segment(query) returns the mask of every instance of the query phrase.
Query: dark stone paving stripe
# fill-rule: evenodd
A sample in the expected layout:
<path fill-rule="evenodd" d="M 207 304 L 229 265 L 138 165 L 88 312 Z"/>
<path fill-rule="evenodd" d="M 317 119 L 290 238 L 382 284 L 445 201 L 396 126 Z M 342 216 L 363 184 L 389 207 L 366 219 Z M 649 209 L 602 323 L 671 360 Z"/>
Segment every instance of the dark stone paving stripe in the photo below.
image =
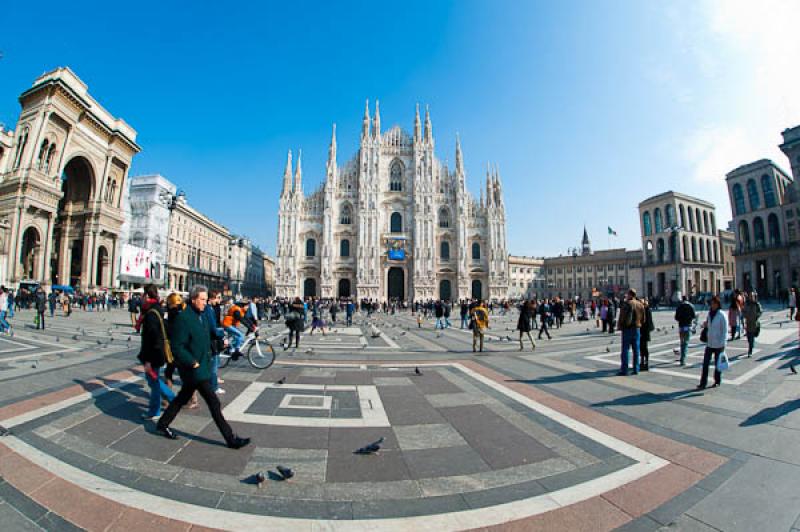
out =
<path fill-rule="evenodd" d="M 48 531 L 61 531 L 70 532 L 83 530 L 67 521 L 58 515 L 53 513 L 30 498 L 0 477 L 0 498 L 25 517 L 39 526 Z"/>

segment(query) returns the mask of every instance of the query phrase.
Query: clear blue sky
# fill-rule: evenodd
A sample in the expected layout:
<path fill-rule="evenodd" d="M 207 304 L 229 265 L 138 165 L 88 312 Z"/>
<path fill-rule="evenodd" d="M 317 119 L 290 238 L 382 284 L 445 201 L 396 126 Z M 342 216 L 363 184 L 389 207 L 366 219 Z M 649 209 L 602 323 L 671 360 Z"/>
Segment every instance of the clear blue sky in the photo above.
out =
<path fill-rule="evenodd" d="M 380 99 L 384 129 L 396 123 L 411 129 L 415 102 L 430 104 L 438 155 L 452 164 L 456 131 L 461 134 L 470 189 L 477 192 L 488 160 L 500 166 L 506 195 L 510 252 L 518 254 L 555 255 L 578 243 L 585 223 L 596 248 L 607 246 L 606 226 L 620 233 L 612 245 L 639 247 L 638 201 L 671 188 L 716 202 L 720 221 L 731 218 L 723 173 L 757 158 L 768 157 L 787 167 L 777 148 L 781 130 L 800 123 L 795 77 L 797 11 L 791 2 L 767 10 L 731 1 L 721 10 L 717 0 L 671 4 L 635 1 L 585 2 L 268 2 L 253 4 L 191 2 L 80 3 L 80 7 L 44 1 L 32 8 L 15 1 L 3 7 L 4 26 L 0 38 L 0 121 L 13 126 L 20 110 L 16 97 L 43 71 L 67 64 L 87 83 L 95 99 L 136 128 L 143 151 L 135 158 L 132 174 L 161 173 L 186 191 L 192 205 L 274 253 L 278 198 L 287 149 L 303 149 L 304 183 L 308 192 L 322 180 L 332 122 L 337 122 L 340 165 L 356 152 L 365 98 Z"/>

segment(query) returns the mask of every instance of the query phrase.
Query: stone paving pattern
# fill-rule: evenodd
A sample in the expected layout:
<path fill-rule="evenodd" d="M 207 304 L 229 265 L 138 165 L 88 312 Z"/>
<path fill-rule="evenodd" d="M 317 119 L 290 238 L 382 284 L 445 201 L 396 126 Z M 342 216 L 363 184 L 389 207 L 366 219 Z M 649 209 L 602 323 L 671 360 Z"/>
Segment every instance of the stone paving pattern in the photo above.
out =
<path fill-rule="evenodd" d="M 88 392 L 101 394 L 13 427 L 13 439 L 78 469 L 134 490 L 205 507 L 246 514 L 347 521 L 441 515 L 521 501 L 625 470 L 636 461 L 531 409 L 448 363 L 458 362 L 495 383 L 666 460 L 669 464 L 643 477 L 593 497 L 523 519 L 490 526 L 497 530 L 600 530 L 620 527 L 631 530 L 800 530 L 797 439 L 800 379 L 788 375 L 787 367 L 796 357 L 796 323 L 786 322 L 784 312 L 769 312 L 755 357 L 743 358 L 743 340 L 734 341 L 728 350 L 735 362 L 721 389 L 697 393 L 699 345 L 693 347 L 693 364 L 683 370 L 675 365 L 672 350 L 677 344 L 670 312 L 659 312 L 651 350 L 654 370 L 639 377 L 614 377 L 620 337 L 605 335 L 586 322 L 569 324 L 522 354 L 513 338 L 516 315 L 494 316 L 485 354 L 472 355 L 468 330 L 433 331 L 431 320 L 421 330 L 409 314 L 371 318 L 383 335 L 373 339 L 361 317 L 354 328 L 302 338 L 300 350 L 280 351 L 276 366 L 261 373 L 240 362 L 224 370 L 223 406 L 231 403 L 253 383 L 272 383 L 285 376 L 286 388 L 268 387 L 249 406 L 246 412 L 307 420 L 311 426 L 280 426 L 233 422 L 236 431 L 252 437 L 254 444 L 237 452 L 226 449 L 204 406 L 182 412 L 173 425 L 182 438 L 174 442 L 152 435 L 153 425 L 140 420 L 147 399 L 141 381 L 123 382 L 140 374 L 135 366 L 136 338 L 130 336 L 126 313 L 116 311 L 54 319 L 54 327 L 43 334 L 18 325 L 14 339 L 0 338 L 0 421 Z M 121 529 L 150 522 L 164 529 L 196 529 L 198 524 L 163 517 L 109 500 L 35 465 L 0 439 L 0 517 L 14 529 Z M 376 387 L 390 427 L 339 428 L 318 425 L 336 419 L 360 419 L 366 407 L 357 392 L 334 389 L 344 385 Z M 269 481 L 261 490 L 244 479 L 279 464 L 290 465 L 297 473 L 291 482 Z M 353 455 L 353 449 L 384 436 L 383 450 L 376 456 Z M 282 324 L 271 324 L 266 335 L 278 343 L 283 332 Z M 413 364 L 439 364 L 421 366 L 423 376 L 414 375 Z M 330 396 L 329 408 L 317 400 Z"/>

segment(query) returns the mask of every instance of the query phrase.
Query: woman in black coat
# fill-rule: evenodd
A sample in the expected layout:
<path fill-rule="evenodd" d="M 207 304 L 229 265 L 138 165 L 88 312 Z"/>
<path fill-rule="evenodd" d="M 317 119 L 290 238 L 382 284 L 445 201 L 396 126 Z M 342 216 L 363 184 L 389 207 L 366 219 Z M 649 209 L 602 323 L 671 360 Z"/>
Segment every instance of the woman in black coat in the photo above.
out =
<path fill-rule="evenodd" d="M 654 324 L 652 315 L 652 311 L 647 298 L 642 299 L 644 305 L 645 313 L 645 319 L 640 330 L 640 367 L 641 371 L 649 371 L 649 343 L 651 339 L 651 333 L 654 329 Z"/>
<path fill-rule="evenodd" d="M 146 379 L 150 389 L 150 394 L 148 410 L 142 417 L 148 420 L 152 420 L 161 416 L 161 402 L 162 396 L 169 401 L 173 400 L 175 395 L 165 381 L 161 379 L 161 370 L 167 364 L 166 347 L 168 339 L 164 337 L 165 327 L 161 305 L 157 303 L 152 305 L 144 314 L 141 330 L 141 347 L 138 358 L 143 365 Z"/>
<path fill-rule="evenodd" d="M 532 345 L 532 351 L 536 346 L 535 342 L 530 333 L 531 329 L 531 323 L 534 313 L 533 304 L 529 301 L 524 301 L 520 307 L 520 314 L 517 325 L 520 334 L 519 338 L 520 346 L 520 351 L 524 351 L 523 334 L 527 335 Z"/>

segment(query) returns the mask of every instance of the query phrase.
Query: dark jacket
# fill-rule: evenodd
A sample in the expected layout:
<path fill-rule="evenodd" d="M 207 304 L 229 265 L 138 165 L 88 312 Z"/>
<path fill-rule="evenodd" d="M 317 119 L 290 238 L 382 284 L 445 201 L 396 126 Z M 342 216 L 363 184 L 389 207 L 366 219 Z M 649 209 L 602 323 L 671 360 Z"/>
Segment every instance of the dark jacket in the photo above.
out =
<path fill-rule="evenodd" d="M 520 306 L 520 313 L 517 325 L 517 329 L 521 332 L 531 332 L 532 309 L 530 304 L 526 302 Z"/>
<path fill-rule="evenodd" d="M 154 368 L 158 368 L 166 364 L 164 348 L 164 340 L 161 324 L 159 320 L 159 315 L 163 320 L 163 312 L 160 306 L 153 306 L 154 311 L 145 312 L 143 319 L 141 330 L 141 346 L 138 358 L 141 363 L 149 362 Z"/>
<path fill-rule="evenodd" d="M 216 354 L 220 352 L 218 340 L 224 340 L 224 330 L 220 327 L 219 315 L 221 311 L 218 306 L 213 306 L 209 304 L 205 308 L 203 315 L 208 324 L 210 333 L 212 353 Z"/>
<path fill-rule="evenodd" d="M 644 310 L 645 317 L 641 329 L 641 341 L 645 342 L 649 342 L 651 339 L 651 332 L 655 329 L 651 309 L 648 305 Z"/>
<path fill-rule="evenodd" d="M 35 296 L 35 304 L 37 312 L 44 312 L 47 306 L 46 296 L 44 292 L 37 292 Z M 8 304 L 12 304 L 11 302 Z"/>
<path fill-rule="evenodd" d="M 211 335 L 208 324 L 201 314 L 190 304 L 175 317 L 175 322 L 172 326 L 171 339 L 171 347 L 177 367 L 180 373 L 182 380 L 198 382 L 206 381 L 211 378 Z M 196 363 L 200 365 L 196 368 L 192 367 Z"/>
<path fill-rule="evenodd" d="M 675 319 L 678 323 L 679 327 L 687 327 L 691 325 L 695 317 L 695 311 L 693 306 L 689 302 L 685 301 L 679 304 L 676 310 L 675 315 Z"/>
<path fill-rule="evenodd" d="M 644 307 L 642 303 L 634 298 L 629 301 L 624 301 L 620 307 L 618 327 L 624 329 L 641 328 L 645 320 Z"/>

